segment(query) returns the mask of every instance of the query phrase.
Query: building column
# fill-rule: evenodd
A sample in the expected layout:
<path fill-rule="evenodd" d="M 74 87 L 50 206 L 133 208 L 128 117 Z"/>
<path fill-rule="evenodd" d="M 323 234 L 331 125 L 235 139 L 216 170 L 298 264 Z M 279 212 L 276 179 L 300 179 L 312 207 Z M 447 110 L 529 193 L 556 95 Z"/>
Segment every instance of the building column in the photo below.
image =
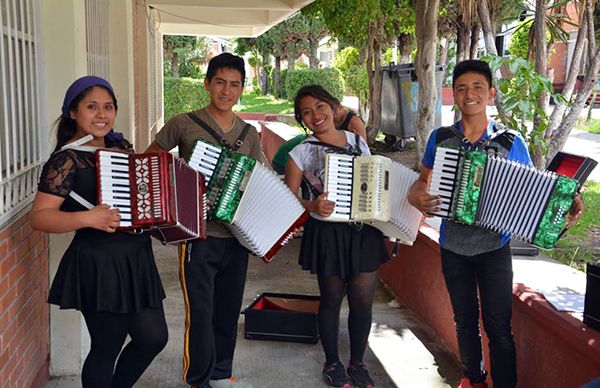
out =
<path fill-rule="evenodd" d="M 41 120 L 44 130 L 42 134 L 43 138 L 48 139 L 48 153 L 54 148 L 55 136 L 51 126 L 60 114 L 65 91 L 74 79 L 87 74 L 85 11 L 84 0 L 64 0 L 57 2 L 42 1 L 39 24 L 40 50 L 40 58 Z M 77 310 L 59 310 L 55 305 L 50 310 L 50 375 L 70 375 L 80 373 L 84 358 L 89 349 L 89 339 L 83 318 Z M 72 234 L 50 234 L 49 239 L 49 282 L 53 279 L 63 254 L 72 238 Z"/>

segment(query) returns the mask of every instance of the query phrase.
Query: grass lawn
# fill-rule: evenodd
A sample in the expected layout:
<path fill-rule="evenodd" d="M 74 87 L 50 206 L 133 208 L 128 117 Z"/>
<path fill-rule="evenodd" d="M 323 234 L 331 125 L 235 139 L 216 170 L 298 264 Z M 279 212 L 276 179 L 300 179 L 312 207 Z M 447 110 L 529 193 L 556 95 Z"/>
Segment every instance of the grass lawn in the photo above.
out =
<path fill-rule="evenodd" d="M 600 250 L 600 217 L 597 216 L 600 212 L 600 183 L 592 182 L 587 182 L 582 195 L 585 206 L 585 210 L 583 216 L 573 227 L 568 230 L 558 242 L 557 247 L 552 251 L 545 251 L 544 253 L 549 256 L 566 264 L 578 269 L 583 270 L 586 262 L 596 262 L 600 261 L 600 257 L 596 256 Z"/>
<path fill-rule="evenodd" d="M 586 123 L 584 119 L 580 120 L 579 120 L 576 126 L 577 129 L 588 132 L 596 134 L 600 134 L 600 120 L 596 119 L 591 119 L 589 123 Z"/>
<path fill-rule="evenodd" d="M 237 105 L 233 108 L 234 111 L 245 112 L 252 112 L 276 114 L 286 114 L 293 113 L 293 105 L 290 101 L 282 99 L 277 99 L 269 95 L 265 96 L 252 92 L 248 93 L 244 93 L 241 99 L 241 104 Z"/>

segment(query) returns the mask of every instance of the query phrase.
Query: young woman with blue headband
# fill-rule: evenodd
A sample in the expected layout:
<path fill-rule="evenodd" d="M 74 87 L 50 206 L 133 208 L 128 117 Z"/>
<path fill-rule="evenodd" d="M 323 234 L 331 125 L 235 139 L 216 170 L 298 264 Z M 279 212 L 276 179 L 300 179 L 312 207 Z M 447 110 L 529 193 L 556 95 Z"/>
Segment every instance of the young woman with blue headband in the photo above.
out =
<path fill-rule="evenodd" d="M 66 92 L 61 116 L 57 121 L 56 148 L 44 166 L 29 218 L 32 229 L 52 233 L 75 232 L 75 236 L 62 258 L 49 292 L 48 302 L 57 305 L 62 309 L 77 309 L 83 314 L 91 339 L 91 349 L 83 365 L 82 376 L 82 387 L 132 387 L 154 358 L 166 345 L 168 333 L 162 303 L 165 295 L 155 263 L 150 238 L 145 234 L 133 234 L 116 231 L 120 219 L 118 211 L 102 203 L 88 209 L 70 196 L 73 191 L 93 205 L 97 203 L 96 165 L 94 153 L 71 146 L 88 135 L 93 135 L 83 146 L 131 149 L 131 144 L 113 130 L 117 109 L 117 101 L 111 85 L 100 77 L 86 76 L 75 81 Z M 132 340 L 122 349 L 128 334 Z"/>

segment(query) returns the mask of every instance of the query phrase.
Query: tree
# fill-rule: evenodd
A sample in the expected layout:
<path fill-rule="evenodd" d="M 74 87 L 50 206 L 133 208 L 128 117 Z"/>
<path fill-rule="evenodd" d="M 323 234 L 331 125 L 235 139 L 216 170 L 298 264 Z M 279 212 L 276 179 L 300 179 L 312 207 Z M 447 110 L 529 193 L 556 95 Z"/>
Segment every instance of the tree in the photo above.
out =
<path fill-rule="evenodd" d="M 417 46 L 416 71 L 419 82 L 419 94 L 417 124 L 416 130 L 417 152 L 417 160 L 421 160 L 428 137 L 434 125 L 434 119 L 435 109 L 437 102 L 435 75 L 435 70 L 437 35 L 437 20 L 439 9 L 439 0 L 418 0 L 415 5 L 416 15 L 416 32 Z"/>
<path fill-rule="evenodd" d="M 381 84 L 382 80 L 381 59 L 382 48 L 397 38 L 400 34 L 399 27 L 410 29 L 410 26 L 414 26 L 414 11 L 408 0 L 318 0 L 302 9 L 302 12 L 308 15 L 321 15 L 330 33 L 337 38 L 359 49 L 363 58 L 368 76 L 368 85 L 369 113 L 367 125 L 369 139 L 373 141 L 379 129 L 381 119 Z"/>
<path fill-rule="evenodd" d="M 209 58 L 208 39 L 204 37 L 173 35 L 163 35 L 163 55 L 165 62 L 164 70 L 165 76 L 201 78 L 201 66 L 207 63 Z"/>
<path fill-rule="evenodd" d="M 346 87 L 351 93 L 359 98 L 359 107 L 362 107 L 362 105 L 365 101 L 368 90 L 368 77 L 367 72 L 361 60 L 359 50 L 354 47 L 346 47 L 336 55 L 333 62 L 333 66 L 340 71 Z"/>
<path fill-rule="evenodd" d="M 544 164 L 549 163 L 558 151 L 562 149 L 584 106 L 597 80 L 600 67 L 600 50 L 596 44 L 595 18 L 596 2 L 591 0 L 581 0 L 576 3 L 579 20 L 579 31 L 565 85 L 562 93 L 568 101 L 572 98 L 576 80 L 580 69 L 584 69 L 584 76 L 583 83 L 571 105 L 566 103 L 556 104 L 555 108 L 550 117 L 545 136 L 549 140 L 548 150 L 545 155 Z M 587 52 L 583 61 L 586 39 L 587 41 Z M 545 11 L 537 8 L 536 13 Z"/>

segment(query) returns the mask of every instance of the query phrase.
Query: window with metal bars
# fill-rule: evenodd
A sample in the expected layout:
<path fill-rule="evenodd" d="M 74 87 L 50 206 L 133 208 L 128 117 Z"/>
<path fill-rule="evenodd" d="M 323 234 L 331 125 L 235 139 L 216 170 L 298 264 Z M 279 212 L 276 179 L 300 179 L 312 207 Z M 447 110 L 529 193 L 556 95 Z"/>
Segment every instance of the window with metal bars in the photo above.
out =
<path fill-rule="evenodd" d="M 39 98 L 39 88 L 37 76 L 38 54 L 36 17 L 38 1 L 33 0 L 0 1 L 0 228 L 7 224 L 13 216 L 30 204 L 37 189 L 37 181 L 42 163 L 41 132 Z"/>

